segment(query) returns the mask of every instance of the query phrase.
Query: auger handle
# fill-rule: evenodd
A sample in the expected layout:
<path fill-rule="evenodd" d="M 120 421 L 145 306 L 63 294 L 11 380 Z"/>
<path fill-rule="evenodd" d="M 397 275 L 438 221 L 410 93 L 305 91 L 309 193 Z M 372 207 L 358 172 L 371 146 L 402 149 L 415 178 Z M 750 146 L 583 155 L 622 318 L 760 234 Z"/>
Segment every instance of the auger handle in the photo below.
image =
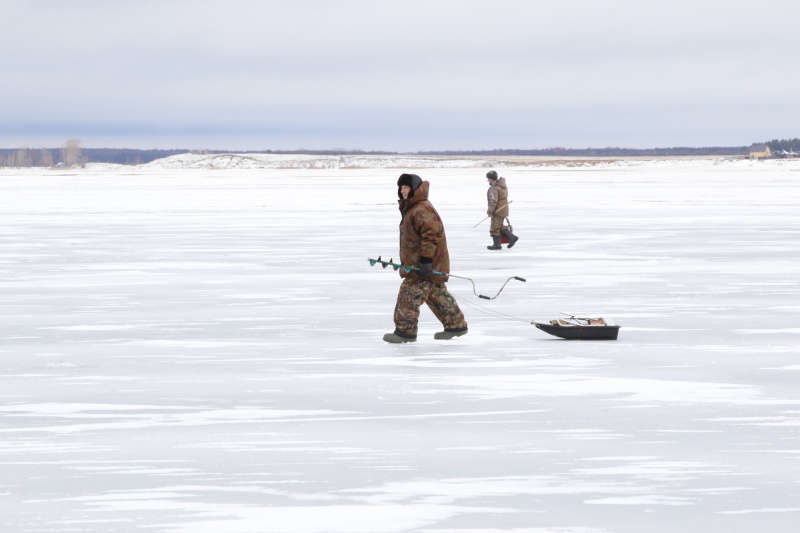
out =
<path fill-rule="evenodd" d="M 489 300 L 493 299 L 485 295 L 478 295 L 479 297 L 480 298 L 488 300 Z"/>
<path fill-rule="evenodd" d="M 514 279 L 518 280 L 519 281 L 526 282 L 526 279 L 524 278 L 515 276 Z"/>

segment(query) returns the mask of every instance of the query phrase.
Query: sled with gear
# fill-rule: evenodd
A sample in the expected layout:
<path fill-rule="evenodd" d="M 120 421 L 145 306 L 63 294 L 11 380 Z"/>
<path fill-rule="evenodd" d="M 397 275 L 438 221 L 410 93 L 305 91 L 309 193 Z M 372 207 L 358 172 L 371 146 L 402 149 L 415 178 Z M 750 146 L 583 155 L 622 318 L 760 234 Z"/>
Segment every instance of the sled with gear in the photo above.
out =
<path fill-rule="evenodd" d="M 559 311 L 559 318 L 551 320 L 547 323 L 532 322 L 537 328 L 551 335 L 569 340 L 617 340 L 620 326 L 615 324 L 613 320 L 607 317 L 584 317 Z"/>

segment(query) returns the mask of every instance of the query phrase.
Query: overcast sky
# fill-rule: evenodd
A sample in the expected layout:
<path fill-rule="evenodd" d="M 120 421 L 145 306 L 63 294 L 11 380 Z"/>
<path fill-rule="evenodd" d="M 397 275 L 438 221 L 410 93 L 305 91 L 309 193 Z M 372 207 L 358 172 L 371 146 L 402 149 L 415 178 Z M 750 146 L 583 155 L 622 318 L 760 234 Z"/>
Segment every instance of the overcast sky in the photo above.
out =
<path fill-rule="evenodd" d="M 491 148 L 733 146 L 800 135 L 800 2 L 792 0 L 754 2 L 735 0 L 537 0 L 493 1 L 181 0 L 1 0 L 4 22 L 0 36 L 4 72 L 0 105 L 0 147 L 59 147 L 69 138 L 80 138 L 84 147 L 195 148 L 242 150 L 337 148 L 400 151 Z"/>

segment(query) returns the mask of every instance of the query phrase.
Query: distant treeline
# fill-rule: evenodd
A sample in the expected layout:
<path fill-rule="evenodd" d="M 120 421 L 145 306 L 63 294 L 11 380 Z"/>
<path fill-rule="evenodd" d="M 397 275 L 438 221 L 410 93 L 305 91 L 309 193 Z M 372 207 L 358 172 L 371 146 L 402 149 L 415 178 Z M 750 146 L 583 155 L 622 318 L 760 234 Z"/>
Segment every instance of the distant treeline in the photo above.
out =
<path fill-rule="evenodd" d="M 279 150 L 245 151 L 170 149 L 146 149 L 90 148 L 78 147 L 77 157 L 70 157 L 65 148 L 29 148 L 7 149 L 0 148 L 0 167 L 48 167 L 60 164 L 74 165 L 88 162 L 111 163 L 126 165 L 138 165 L 174 155 L 188 153 L 211 154 L 226 154 L 230 153 L 245 154 L 296 154 L 329 155 L 393 155 L 397 152 L 379 151 L 368 151 L 339 149 L 325 150 Z"/>
<path fill-rule="evenodd" d="M 795 138 L 793 139 L 784 139 L 780 140 L 776 139 L 769 141 L 766 144 L 770 149 L 773 153 L 780 152 L 793 152 L 795 153 L 800 152 L 800 138 Z"/>
<path fill-rule="evenodd" d="M 647 156 L 701 156 L 710 155 L 714 156 L 743 155 L 748 153 L 749 147 L 745 146 L 738 146 L 734 147 L 685 147 L 638 149 L 613 147 L 576 149 L 559 147 L 542 149 L 506 149 L 463 151 L 443 151 L 419 152 L 420 155 L 476 156 L 562 156 L 585 157 L 614 157 Z"/>
<path fill-rule="evenodd" d="M 83 148 L 79 146 L 79 141 L 69 141 L 65 147 L 55 149 L 49 148 L 37 148 L 0 149 L 0 167 L 48 167 L 60 164 L 79 165 L 89 162 L 110 163 L 129 165 L 145 164 L 155 160 L 183 153 L 219 154 L 233 153 L 246 154 L 298 154 L 321 155 L 406 155 L 410 153 L 385 151 L 369 151 L 338 149 L 324 150 L 278 150 L 244 151 L 170 149 Z M 735 156 L 748 154 L 750 146 L 737 146 L 733 147 L 683 147 L 640 149 L 614 147 L 577 149 L 560 147 L 541 149 L 512 149 L 423 151 L 412 153 L 416 155 L 460 156 L 550 156 L 605 157 L 668 156 Z M 789 140 L 774 140 L 766 143 L 773 152 L 781 150 L 800 152 L 800 138 Z"/>
<path fill-rule="evenodd" d="M 0 166 L 13 167 L 48 167 L 63 164 L 71 165 L 91 162 L 114 163 L 128 165 L 143 164 L 158 159 L 191 151 L 186 149 L 170 150 L 154 150 L 98 148 L 78 148 L 78 160 L 71 161 L 65 152 L 64 148 L 45 148 L 33 149 L 29 148 L 9 149 L 0 149 Z"/>

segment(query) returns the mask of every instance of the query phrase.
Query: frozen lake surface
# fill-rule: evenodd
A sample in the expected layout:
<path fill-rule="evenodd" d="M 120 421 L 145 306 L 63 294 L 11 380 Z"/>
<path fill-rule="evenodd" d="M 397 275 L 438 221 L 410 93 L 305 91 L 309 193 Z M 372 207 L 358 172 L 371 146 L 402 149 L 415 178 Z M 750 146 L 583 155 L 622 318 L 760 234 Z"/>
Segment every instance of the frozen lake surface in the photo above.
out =
<path fill-rule="evenodd" d="M 404 169 L 185 170 L 147 167 L 66 171 L 0 169 L 0 532 L 294 533 L 505 532 L 559 533 L 746 532 L 795 533 L 800 513 L 800 164 L 695 161 L 581 168 L 500 168 L 510 187 L 511 221 L 521 239 L 514 249 L 489 252 L 488 222 L 473 228 L 485 215 L 486 169 L 414 169 L 431 184 L 431 200 L 445 221 L 453 273 L 474 278 L 481 293 L 493 294 L 509 276 L 518 276 L 495 301 L 477 299 L 466 281 L 448 283 L 469 320 L 469 335 L 450 341 L 433 340 L 441 325 L 423 309 L 418 343 L 391 346 L 380 339 L 393 329 L 392 313 L 400 279 L 394 271 L 368 266 L 367 257 L 397 258 L 396 178 Z M 563 341 L 534 328 L 529 321 L 554 319 L 558 311 L 597 313 L 623 326 L 617 342 Z"/>

